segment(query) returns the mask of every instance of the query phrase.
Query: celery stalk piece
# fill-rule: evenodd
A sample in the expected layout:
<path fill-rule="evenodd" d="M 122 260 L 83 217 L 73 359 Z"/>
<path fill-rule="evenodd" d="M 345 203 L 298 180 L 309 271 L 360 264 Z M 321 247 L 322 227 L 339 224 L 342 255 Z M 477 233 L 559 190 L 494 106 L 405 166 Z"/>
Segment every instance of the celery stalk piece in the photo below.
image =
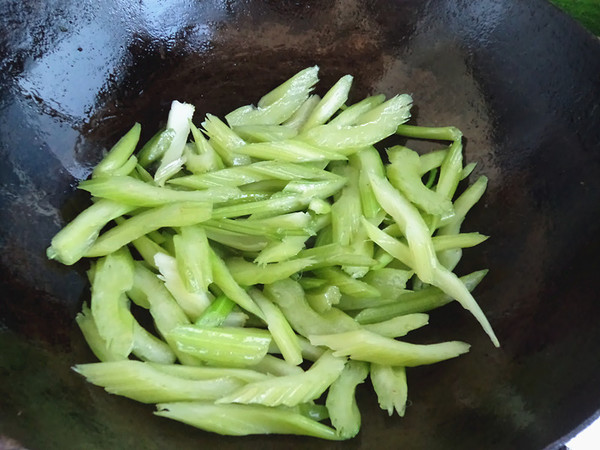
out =
<path fill-rule="evenodd" d="M 176 133 L 174 129 L 165 129 L 160 131 L 147 142 L 138 153 L 138 162 L 142 168 L 148 168 L 153 163 L 161 158 L 172 143 Z"/>
<path fill-rule="evenodd" d="M 109 176 L 127 176 L 133 173 L 133 175 L 138 175 L 136 169 L 138 166 L 138 162 L 137 157 L 132 155 L 120 168 L 114 170 Z"/>
<path fill-rule="evenodd" d="M 418 313 L 395 317 L 382 322 L 363 325 L 363 328 L 369 331 L 388 338 L 395 338 L 402 337 L 409 333 L 409 332 L 422 327 L 428 324 L 429 318 L 428 314 Z"/>
<path fill-rule="evenodd" d="M 189 147 L 187 144 L 184 150 L 184 155 L 186 160 L 185 165 L 188 170 L 196 174 L 208 172 L 223 169 L 225 166 L 221 158 L 196 126 L 190 121 L 190 127 L 194 141 L 194 147 Z M 195 153 L 192 149 L 195 148 Z"/>
<path fill-rule="evenodd" d="M 463 166 L 462 143 L 460 139 L 451 144 L 445 159 L 440 168 L 440 172 L 438 182 L 436 186 L 436 192 L 444 196 L 449 199 L 453 198 L 461 178 Z"/>
<path fill-rule="evenodd" d="M 382 409 L 387 411 L 390 416 L 396 411 L 400 417 L 404 417 L 408 394 L 408 390 L 406 378 L 406 371 L 405 367 L 376 364 L 371 364 L 370 369 L 370 376 L 373 387 L 377 395 L 379 404 Z"/>
<path fill-rule="evenodd" d="M 349 316 L 337 309 L 332 307 L 331 309 L 321 314 L 318 313 L 312 309 L 306 300 L 302 287 L 296 282 L 290 279 L 286 279 L 264 286 L 264 292 L 266 296 L 276 304 L 277 304 L 294 330 L 300 334 L 306 337 L 311 334 L 322 334 L 330 332 L 340 332 L 358 329 L 359 325 Z"/>
<path fill-rule="evenodd" d="M 306 101 L 313 87 L 318 80 L 318 65 L 304 69 L 287 80 L 282 84 L 261 98 L 258 103 L 257 108 L 251 105 L 243 106 L 226 115 L 226 119 L 230 126 L 235 126 L 259 124 L 264 125 L 278 125 L 290 118 L 295 111 Z"/>
<path fill-rule="evenodd" d="M 209 254 L 209 243 L 205 232 L 203 228 L 199 226 L 185 226 L 180 228 L 180 233 L 173 237 L 175 252 L 179 274 L 189 292 L 206 292 L 213 280 Z"/>
<path fill-rule="evenodd" d="M 463 342 L 452 341 L 435 344 L 422 345 L 408 343 L 391 339 L 363 329 L 341 333 L 324 335 L 312 335 L 308 338 L 313 345 L 325 345 L 334 351 L 333 356 L 349 356 L 351 359 L 379 364 L 411 367 L 430 364 L 457 357 L 462 354 L 468 352 L 470 345 Z"/>
<path fill-rule="evenodd" d="M 299 131 L 303 132 L 326 122 L 344 105 L 348 98 L 349 92 L 354 78 L 350 75 L 345 75 L 338 80 L 329 90 L 315 107 Z"/>
<path fill-rule="evenodd" d="M 72 265 L 84 256 L 93 245 L 102 229 L 106 224 L 120 216 L 130 212 L 136 207 L 107 200 L 99 200 L 83 211 L 72 221 L 63 228 L 52 238 L 51 245 L 47 250 L 47 257 L 50 259 L 55 259 L 66 265 Z"/>
<path fill-rule="evenodd" d="M 313 402 L 308 402 L 306 403 L 297 405 L 296 407 L 290 408 L 294 411 L 298 412 L 304 416 L 317 421 L 321 421 L 325 420 L 329 418 L 329 414 L 325 405 L 316 404 Z"/>
<path fill-rule="evenodd" d="M 176 258 L 164 253 L 157 253 L 155 256 L 155 264 L 160 272 L 159 278 L 164 282 L 165 286 L 192 322 L 196 321 L 205 309 L 209 306 L 210 302 L 206 291 L 199 290 L 192 292 L 187 289 L 183 280 L 178 270 Z"/>
<path fill-rule="evenodd" d="M 312 229 L 314 225 L 310 214 L 302 212 L 294 212 L 261 219 L 239 219 L 235 220 L 227 219 L 220 219 L 207 221 L 204 225 L 218 228 L 230 231 L 243 233 L 251 235 L 265 236 L 271 238 L 280 238 L 283 236 L 303 236 L 307 234 L 314 235 L 315 231 Z"/>
<path fill-rule="evenodd" d="M 472 162 L 466 165 L 465 165 L 461 172 L 460 179 L 463 180 L 469 176 L 474 170 L 476 168 L 477 164 L 476 162 Z"/>
<path fill-rule="evenodd" d="M 286 361 L 293 365 L 299 365 L 303 360 L 299 343 L 297 337 L 282 311 L 274 304 L 258 289 L 252 288 L 249 293 L 253 299 L 263 312 L 267 326 L 275 343 Z"/>
<path fill-rule="evenodd" d="M 195 324 L 201 326 L 214 327 L 218 327 L 224 324 L 225 321 L 232 311 L 236 304 L 225 295 L 218 295 L 196 320 Z"/>
<path fill-rule="evenodd" d="M 301 179 L 312 180 L 326 180 L 339 179 L 340 177 L 333 173 L 314 166 L 309 163 L 291 163 L 280 161 L 259 161 L 248 166 L 248 170 L 261 175 L 266 178 L 270 178 L 289 181 Z"/>
<path fill-rule="evenodd" d="M 272 379 L 247 384 L 236 391 L 217 400 L 216 404 L 231 403 L 238 403 L 249 404 L 256 403 L 268 406 L 276 406 L 283 405 L 292 407 L 316 399 L 336 380 L 344 368 L 347 359 L 333 356 L 331 352 L 326 352 L 306 371 L 300 374 L 283 376 Z"/>
<path fill-rule="evenodd" d="M 265 248 L 271 241 L 269 238 L 262 236 L 250 235 L 234 231 L 226 230 L 204 224 L 203 227 L 209 240 L 217 242 L 231 248 L 248 252 L 258 252 Z"/>
<path fill-rule="evenodd" d="M 384 231 L 373 225 L 365 219 L 362 219 L 362 224 L 366 231 L 369 238 L 385 251 L 396 259 L 409 267 L 415 266 L 413 256 L 410 249 L 407 245 L 391 236 Z"/>
<path fill-rule="evenodd" d="M 282 123 L 283 126 L 290 128 L 296 131 L 300 130 L 307 119 L 321 99 L 318 95 L 313 94 L 308 97 L 296 111 L 287 120 Z"/>
<path fill-rule="evenodd" d="M 361 280 L 376 288 L 380 293 L 384 297 L 396 298 L 405 291 L 407 281 L 412 277 L 413 273 L 412 271 L 390 268 L 383 268 L 375 270 L 370 270 Z"/>
<path fill-rule="evenodd" d="M 372 173 L 377 176 L 385 177 L 385 170 L 379 154 L 376 149 L 372 147 L 368 147 L 351 156 L 349 160 L 351 165 L 358 171 L 358 186 L 362 211 L 363 215 L 369 220 L 373 220 L 381 216 L 381 208 L 373 192 L 368 174 Z"/>
<path fill-rule="evenodd" d="M 228 378 L 239 380 L 245 383 L 260 381 L 270 378 L 270 376 L 251 369 L 228 368 L 205 366 L 190 366 L 179 364 L 166 364 L 147 362 L 146 364 L 156 371 L 179 378 L 191 380 L 204 380 Z"/>
<path fill-rule="evenodd" d="M 295 375 L 304 373 L 301 367 L 296 365 L 292 365 L 283 359 L 267 354 L 264 358 L 257 363 L 249 367 L 250 369 L 269 375 L 278 377 L 279 376 L 284 376 Z M 272 341 L 269 349 L 271 352 L 273 345 Z"/>
<path fill-rule="evenodd" d="M 204 122 L 202 122 L 202 126 L 209 138 L 209 142 L 226 166 L 232 166 L 245 165 L 251 162 L 250 158 L 246 155 L 238 153 L 238 150 L 246 146 L 246 142 L 221 120 L 217 117 L 211 114 L 207 114 Z"/>
<path fill-rule="evenodd" d="M 442 219 L 438 233 L 438 234 L 456 234 L 460 230 L 460 226 L 469 210 L 481 199 L 487 187 L 487 177 L 481 175 L 473 184 L 466 188 L 464 192 L 454 201 L 455 216 L 447 220 Z"/>
<path fill-rule="evenodd" d="M 446 157 L 448 153 L 448 148 L 436 150 L 423 154 L 419 156 L 420 164 L 420 175 L 422 176 L 429 172 L 439 168 L 442 164 Z"/>
<path fill-rule="evenodd" d="M 164 185 L 165 181 L 178 172 L 181 168 L 184 162 L 183 153 L 188 136 L 190 132 L 190 123 L 195 109 L 193 105 L 176 101 L 173 101 L 168 116 L 166 128 L 174 130 L 174 135 L 171 143 L 162 156 L 161 161 L 154 178 L 157 184 L 161 186 Z"/>
<path fill-rule="evenodd" d="M 299 194 L 292 194 L 274 197 L 264 200 L 260 200 L 247 203 L 219 207 L 213 209 L 212 216 L 213 219 L 238 217 L 257 213 L 263 216 L 271 216 L 300 210 L 306 206 L 311 200 Z"/>
<path fill-rule="evenodd" d="M 284 261 L 297 255 L 304 247 L 305 243 L 309 236 L 306 235 L 302 236 L 287 236 L 282 238 L 281 241 L 277 241 L 270 243 L 260 251 L 259 255 L 254 260 L 254 262 L 262 266 L 264 266 L 271 263 Z"/>
<path fill-rule="evenodd" d="M 280 161 L 292 163 L 300 163 L 318 161 L 347 160 L 347 157 L 343 154 L 294 139 L 287 139 L 278 141 L 251 143 L 237 149 L 239 153 L 258 159 Z"/>
<path fill-rule="evenodd" d="M 363 281 L 353 278 L 338 268 L 334 267 L 327 267 L 314 270 L 314 273 L 320 278 L 328 280 L 329 283 L 338 287 L 343 294 L 350 295 L 356 297 L 363 297 L 367 298 L 380 296 L 381 294 L 378 289 Z"/>
<path fill-rule="evenodd" d="M 115 176 L 110 178 L 104 177 L 84 181 L 79 184 L 79 188 L 87 191 L 94 196 L 140 207 L 158 206 L 174 202 L 199 202 L 218 203 L 239 197 L 243 194 L 236 187 L 212 187 L 204 190 L 184 191 L 155 186 L 128 176 L 119 177 Z"/>
<path fill-rule="evenodd" d="M 451 249 L 456 249 L 473 247 L 480 244 L 488 239 L 489 237 L 473 231 L 472 233 L 442 234 L 435 235 L 432 239 L 434 246 L 436 252 L 442 252 Z"/>
<path fill-rule="evenodd" d="M 264 315 L 261 310 L 243 288 L 236 282 L 224 261 L 211 249 L 210 252 L 210 258 L 214 282 L 228 297 L 242 308 L 262 319 L 264 319 Z"/>
<path fill-rule="evenodd" d="M 170 364 L 175 362 L 176 356 L 169 346 L 163 341 L 151 334 L 136 321 L 135 320 L 134 325 L 133 344 L 132 353 L 142 361 L 149 361 L 157 363 Z"/>
<path fill-rule="evenodd" d="M 405 147 L 399 146 L 395 146 L 388 150 L 388 155 L 390 163 L 387 169 L 388 177 L 391 183 L 405 195 L 407 199 L 426 213 L 434 215 L 448 215 L 453 213 L 453 209 L 451 201 L 439 192 L 434 191 L 426 187 L 421 181 L 420 164 L 420 159 L 417 153 Z"/>
<path fill-rule="evenodd" d="M 142 257 L 145 262 L 151 267 L 157 270 L 159 270 L 155 263 L 155 255 L 158 253 L 167 253 L 167 251 L 162 247 L 154 241 L 146 236 L 142 236 L 130 242 Z"/>
<path fill-rule="evenodd" d="M 125 294 L 133 285 L 134 274 L 133 269 L 133 261 L 129 252 L 124 248 L 97 261 L 91 291 L 91 312 L 99 334 L 106 343 L 108 349 L 122 359 L 126 359 L 133 348 L 134 334 L 134 319 L 129 310 L 128 300 Z"/>
<path fill-rule="evenodd" d="M 352 149 L 360 149 L 374 144 L 394 134 L 398 126 L 410 119 L 410 108 L 412 104 L 412 99 L 409 95 L 403 94 L 392 98 L 359 117 L 357 125 L 347 126 L 339 126 L 328 124 L 315 127 L 303 134 L 307 142 L 320 147 L 333 150 Z"/>
<path fill-rule="evenodd" d="M 422 139 L 452 141 L 459 141 L 462 137 L 462 133 L 458 128 L 450 126 L 451 127 L 429 127 L 409 125 L 404 124 L 398 127 L 396 133 L 402 136 L 420 139 Z"/>
<path fill-rule="evenodd" d="M 81 312 L 77 314 L 75 319 L 88 345 L 96 357 L 101 361 L 117 361 L 123 358 L 107 346 L 106 342 L 100 335 L 88 305 L 84 303 Z"/>
<path fill-rule="evenodd" d="M 364 114 L 383 103 L 385 100 L 385 95 L 381 94 L 365 98 L 359 102 L 350 106 L 331 119 L 328 124 L 339 127 L 355 125 L 357 120 Z"/>
<path fill-rule="evenodd" d="M 103 256 L 108 254 L 154 230 L 164 227 L 194 225 L 210 219 L 212 208 L 210 204 L 195 202 L 177 202 L 145 211 L 131 218 L 102 234 L 84 255 L 90 257 Z"/>
<path fill-rule="evenodd" d="M 191 355 L 209 364 L 230 367 L 243 367 L 255 364 L 266 355 L 271 341 L 271 335 L 265 330 L 253 328 L 211 327 L 196 325 L 177 326 L 166 335 L 176 343 L 178 350 Z"/>
<path fill-rule="evenodd" d="M 313 260 L 310 258 L 292 259 L 287 261 L 277 263 L 273 263 L 262 266 L 239 257 L 227 258 L 226 264 L 235 281 L 243 286 L 251 286 L 259 284 L 270 284 L 287 278 L 301 271 L 312 264 Z"/>
<path fill-rule="evenodd" d="M 361 423 L 361 419 L 360 412 L 355 397 L 355 392 L 357 385 L 363 383 L 369 373 L 369 364 L 358 361 L 348 361 L 338 379 L 334 381 L 329 389 L 326 401 L 326 406 L 332 423 L 341 438 L 346 439 L 352 438 L 358 434 Z"/>
<path fill-rule="evenodd" d="M 339 287 L 332 285 L 326 285 L 326 286 L 310 290 L 305 292 L 306 299 L 310 306 L 318 313 L 323 313 L 331 309 L 331 307 L 338 304 L 341 298 L 341 293 Z"/>
<path fill-rule="evenodd" d="M 360 218 L 362 215 L 358 182 L 359 173 L 351 166 L 345 166 L 343 173 L 348 181 L 341 190 L 339 196 L 333 203 L 331 207 L 331 215 L 332 237 L 334 243 L 340 245 L 349 245 L 355 241 L 355 236 L 360 225 Z"/>
<path fill-rule="evenodd" d="M 181 186 L 193 189 L 205 189 L 213 187 L 221 187 L 225 186 L 234 187 L 262 181 L 269 178 L 253 170 L 253 164 L 230 167 L 214 171 L 205 173 L 183 176 L 169 180 L 170 184 Z"/>
<path fill-rule="evenodd" d="M 138 163 L 135 168 L 135 171 L 129 175 L 131 176 L 142 181 L 150 184 L 154 184 L 154 180 L 152 175 L 143 167 Z"/>
<path fill-rule="evenodd" d="M 90 382 L 96 385 L 104 387 L 107 392 L 123 396 L 145 403 L 151 403 L 173 401 L 215 400 L 236 390 L 246 383 L 233 377 L 224 377 L 196 380 L 181 377 L 158 370 L 153 366 L 140 361 L 124 360 L 125 361 L 93 363 L 76 365 L 73 370 L 85 377 Z"/>
<path fill-rule="evenodd" d="M 243 125 L 241 126 L 236 126 L 232 127 L 234 132 L 240 136 L 241 138 L 250 143 L 279 141 L 293 138 L 298 134 L 297 130 L 289 127 L 278 125 Z"/>
<path fill-rule="evenodd" d="M 355 316 L 355 320 L 361 324 L 369 324 L 388 320 L 394 317 L 409 314 L 427 312 L 445 305 L 451 302 L 454 299 L 436 287 L 431 286 L 418 291 L 404 293 L 393 303 L 364 309 Z M 487 270 L 480 270 L 462 277 L 461 280 L 467 288 L 472 291 L 481 281 L 487 273 Z"/>
<path fill-rule="evenodd" d="M 271 408 L 259 405 L 218 404 L 194 402 L 158 403 L 156 415 L 179 421 L 198 428 L 223 435 L 231 435 L 235 436 L 259 434 L 284 434 L 303 435 L 330 440 L 341 440 L 336 432 L 331 428 L 307 417 L 300 413 L 281 408 Z"/>
<path fill-rule="evenodd" d="M 125 165 L 131 165 L 131 161 L 136 161 L 129 170 L 133 170 L 138 159 L 132 155 L 139 140 L 141 129 L 140 123 L 135 123 L 133 127 L 118 141 L 96 166 L 92 173 L 92 177 L 112 176 L 114 172 L 119 170 Z"/>

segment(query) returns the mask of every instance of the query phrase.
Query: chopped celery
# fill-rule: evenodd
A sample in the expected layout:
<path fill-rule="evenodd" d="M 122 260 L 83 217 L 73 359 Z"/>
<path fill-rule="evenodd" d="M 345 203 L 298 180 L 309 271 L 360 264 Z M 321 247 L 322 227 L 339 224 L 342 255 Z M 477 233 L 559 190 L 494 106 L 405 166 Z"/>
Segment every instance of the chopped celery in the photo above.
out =
<path fill-rule="evenodd" d="M 278 125 L 244 125 L 233 127 L 233 131 L 246 141 L 250 143 L 280 141 L 280 140 L 291 139 L 297 135 L 297 131 L 289 127 Z"/>
<path fill-rule="evenodd" d="M 218 295 L 196 320 L 195 324 L 200 326 L 217 327 L 222 325 L 232 311 L 236 304 L 225 295 Z"/>
<path fill-rule="evenodd" d="M 331 120 L 328 123 L 339 127 L 355 125 L 358 119 L 364 114 L 371 110 L 385 101 L 385 95 L 380 94 L 365 98 L 359 102 L 350 106 L 341 112 Z"/>
<path fill-rule="evenodd" d="M 334 285 L 326 285 L 325 287 L 317 288 L 306 292 L 306 299 L 309 304 L 316 312 L 321 313 L 331 309 L 331 307 L 338 304 L 341 297 L 341 293 L 339 287 Z"/>
<path fill-rule="evenodd" d="M 176 359 L 176 355 L 165 342 L 151 334 L 136 321 L 134 324 L 133 344 L 132 353 L 137 357 L 143 361 L 149 361 L 159 363 L 168 364 L 173 363 Z"/>
<path fill-rule="evenodd" d="M 406 407 L 408 391 L 405 366 L 392 366 L 372 363 L 370 367 L 370 376 L 375 393 L 376 392 L 381 409 L 386 410 L 390 416 L 396 411 L 399 416 L 404 416 Z"/>
<path fill-rule="evenodd" d="M 308 130 L 314 126 L 321 125 L 328 121 L 343 104 L 347 101 L 349 92 L 352 84 L 353 78 L 351 75 L 345 75 L 327 92 L 315 107 L 302 126 L 301 131 Z"/>
<path fill-rule="evenodd" d="M 409 332 L 422 327 L 428 324 L 429 318 L 428 314 L 417 313 L 394 317 L 382 322 L 367 324 L 363 326 L 364 329 L 385 337 L 394 338 L 405 336 Z"/>
<path fill-rule="evenodd" d="M 270 243 L 261 250 L 259 254 L 254 260 L 254 262 L 262 266 L 263 266 L 269 263 L 280 262 L 284 261 L 295 256 L 305 247 L 305 243 L 309 236 L 287 236 L 278 241 Z"/>
<path fill-rule="evenodd" d="M 309 96 L 293 114 L 287 120 L 282 123 L 283 126 L 290 128 L 296 131 L 300 130 L 314 109 L 321 99 L 318 95 L 313 94 Z"/>
<path fill-rule="evenodd" d="M 301 271 L 312 264 L 313 260 L 309 258 L 293 259 L 281 262 L 268 264 L 263 266 L 256 264 L 239 257 L 229 258 L 226 262 L 228 268 L 235 281 L 244 286 L 251 286 L 259 284 L 270 284 L 287 278 Z"/>
<path fill-rule="evenodd" d="M 171 144 L 175 136 L 175 130 L 171 129 L 166 129 L 160 131 L 143 146 L 138 155 L 138 161 L 141 167 L 146 168 L 162 157 Z"/>
<path fill-rule="evenodd" d="M 462 132 L 455 127 L 428 127 L 408 125 L 404 124 L 399 126 L 396 131 L 396 133 L 402 136 L 423 139 L 435 140 L 456 141 L 460 140 L 462 137 Z"/>
<path fill-rule="evenodd" d="M 265 374 L 275 376 L 284 376 L 300 374 L 304 372 L 300 366 L 294 365 L 289 363 L 283 359 L 267 354 L 257 363 L 249 367 L 252 369 Z M 268 351 L 272 351 L 271 346 Z"/>
<path fill-rule="evenodd" d="M 338 287 L 343 294 L 345 294 L 357 297 L 377 297 L 381 295 L 378 289 L 371 285 L 363 281 L 353 278 L 341 270 L 335 267 L 325 267 L 313 271 L 319 278 L 326 279 L 329 283 Z"/>
<path fill-rule="evenodd" d="M 107 345 L 105 340 L 100 335 L 88 305 L 84 303 L 81 312 L 76 315 L 76 321 L 88 345 L 96 357 L 102 362 L 109 361 L 117 361 L 122 359 L 122 356 L 111 350 Z"/>
<path fill-rule="evenodd" d="M 246 146 L 246 142 L 216 116 L 207 113 L 205 120 L 202 125 L 207 135 L 210 139 L 209 142 L 214 149 L 225 164 L 229 166 L 233 166 L 244 165 L 250 163 L 250 159 L 247 155 L 239 154 L 238 150 Z"/>
<path fill-rule="evenodd" d="M 135 125 L 119 140 L 96 166 L 92 173 L 92 177 L 112 176 L 117 171 L 121 170 L 123 166 L 130 166 L 133 160 L 133 167 L 130 168 L 128 173 L 134 168 L 137 163 L 137 158 L 132 155 L 139 140 L 141 129 L 141 125 L 135 122 Z"/>
<path fill-rule="evenodd" d="M 293 163 L 301 163 L 315 161 L 345 160 L 346 156 L 331 150 L 317 146 L 311 145 L 302 141 L 293 139 L 287 139 L 287 140 L 263 142 L 248 144 L 238 149 L 238 151 L 245 155 L 262 160 L 271 160 L 288 162 Z"/>
<path fill-rule="evenodd" d="M 180 228 L 180 233 L 174 236 L 173 240 L 178 271 L 188 291 L 193 292 L 197 292 L 206 291 L 213 280 L 209 256 L 209 243 L 205 232 L 203 228 L 198 226 L 184 226 Z"/>
<path fill-rule="evenodd" d="M 232 378 L 246 383 L 260 381 L 269 378 L 269 376 L 254 370 L 237 368 L 229 368 L 205 366 L 191 366 L 179 364 L 167 364 L 146 362 L 146 364 L 152 367 L 154 370 L 183 379 L 196 380 L 205 380 L 227 378 Z"/>

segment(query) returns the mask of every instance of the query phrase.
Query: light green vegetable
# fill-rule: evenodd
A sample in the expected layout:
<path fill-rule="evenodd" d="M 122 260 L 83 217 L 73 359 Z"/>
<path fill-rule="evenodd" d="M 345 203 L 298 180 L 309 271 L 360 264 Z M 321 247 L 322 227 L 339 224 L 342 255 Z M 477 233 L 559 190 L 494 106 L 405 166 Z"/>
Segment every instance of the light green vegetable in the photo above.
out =
<path fill-rule="evenodd" d="M 373 387 L 377 395 L 378 401 L 381 409 L 386 410 L 390 416 L 396 411 L 398 415 L 402 417 L 405 413 L 408 393 L 406 374 L 406 369 L 402 366 L 392 366 L 372 363 L 370 366 L 370 376 Z"/>

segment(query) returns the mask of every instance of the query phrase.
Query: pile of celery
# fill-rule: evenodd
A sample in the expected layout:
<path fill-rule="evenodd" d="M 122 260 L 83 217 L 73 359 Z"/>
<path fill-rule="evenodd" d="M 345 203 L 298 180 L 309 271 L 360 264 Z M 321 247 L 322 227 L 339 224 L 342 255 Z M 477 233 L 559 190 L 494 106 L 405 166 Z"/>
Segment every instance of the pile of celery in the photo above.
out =
<path fill-rule="evenodd" d="M 257 106 L 242 106 L 221 119 L 207 114 L 200 131 L 192 122 L 194 106 L 173 101 L 166 125 L 134 155 L 141 132 L 137 123 L 109 152 L 80 187 L 91 194 L 93 203 L 55 236 L 46 254 L 69 266 L 84 257 L 93 258 L 90 269 L 91 297 L 76 320 L 92 351 L 101 362 L 76 365 L 75 370 L 106 391 L 146 403 L 157 403 L 157 414 L 220 434 L 290 433 L 335 440 L 356 436 L 362 420 L 354 397 L 356 387 L 369 377 L 382 409 L 403 416 L 408 396 L 405 368 L 442 361 L 468 352 L 469 344 L 456 341 L 421 346 L 396 339 L 428 323 L 427 312 L 455 300 L 474 315 L 496 346 L 499 342 L 471 293 L 487 272 L 483 270 L 459 277 L 452 272 L 465 248 L 479 244 L 487 237 L 459 231 L 466 214 L 485 192 L 486 178 L 482 176 L 455 198 L 459 182 L 468 176 L 474 165 L 463 165 L 461 133 L 455 127 L 432 128 L 403 125 L 410 117 L 411 97 L 374 95 L 347 107 L 352 76 L 343 76 L 322 98 L 310 94 L 318 79 L 318 66 L 303 70 L 260 99 Z M 386 149 L 386 163 L 373 145 L 392 135 L 449 142 L 449 147 L 422 155 L 400 145 Z M 137 322 L 146 313 L 155 327 L 148 331 Z"/>

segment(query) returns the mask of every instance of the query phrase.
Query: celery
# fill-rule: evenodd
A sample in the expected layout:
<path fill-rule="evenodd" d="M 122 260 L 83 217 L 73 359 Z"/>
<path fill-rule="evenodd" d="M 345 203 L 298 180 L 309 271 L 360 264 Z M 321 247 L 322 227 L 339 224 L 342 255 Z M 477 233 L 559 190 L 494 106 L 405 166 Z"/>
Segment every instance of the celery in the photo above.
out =
<path fill-rule="evenodd" d="M 92 173 L 92 177 L 97 178 L 95 177 L 111 176 L 117 171 L 121 170 L 123 166 L 128 166 L 129 173 L 134 168 L 137 163 L 137 158 L 132 155 L 139 140 L 141 129 L 140 123 L 135 123 L 133 127 L 118 141 L 96 166 Z"/>
<path fill-rule="evenodd" d="M 203 228 L 209 240 L 220 243 L 231 248 L 249 252 L 258 252 L 264 249 L 271 241 L 269 238 L 263 236 L 249 235 L 235 231 L 227 230 L 205 224 L 204 223 Z"/>
<path fill-rule="evenodd" d="M 362 280 L 374 287 L 379 291 L 382 297 L 396 298 L 404 292 L 408 280 L 412 277 L 413 273 L 410 271 L 400 269 L 388 268 L 382 268 L 380 269 L 374 269 L 369 271 Z"/>
<path fill-rule="evenodd" d="M 389 365 L 371 364 L 370 369 L 370 376 L 373 387 L 377 395 L 379 404 L 382 409 L 387 411 L 390 416 L 396 411 L 399 416 L 404 416 L 406 407 L 408 391 L 405 367 L 399 366 L 394 367 Z"/>
<path fill-rule="evenodd" d="M 328 121 L 339 108 L 347 101 L 349 92 L 352 84 L 353 78 L 351 75 L 345 75 L 328 91 L 314 108 L 306 120 L 301 129 L 301 131 L 305 131 L 318 125 L 321 125 Z"/>
<path fill-rule="evenodd" d="M 166 129 L 160 131 L 147 142 L 142 148 L 138 154 L 138 161 L 141 167 L 146 168 L 162 157 L 171 144 L 175 136 L 175 130 L 171 129 Z"/>
<path fill-rule="evenodd" d="M 304 372 L 300 366 L 294 365 L 289 363 L 283 359 L 267 354 L 257 363 L 251 366 L 251 369 L 268 375 L 277 376 L 284 376 L 300 374 Z M 273 344 L 272 342 L 269 349 L 273 354 L 272 348 Z"/>
<path fill-rule="evenodd" d="M 327 267 L 325 268 L 318 269 L 313 272 L 319 277 L 328 280 L 333 285 L 337 286 L 343 294 L 350 295 L 356 297 L 377 297 L 381 295 L 378 289 L 360 280 L 353 278 L 341 270 L 335 267 Z"/>
<path fill-rule="evenodd" d="M 173 237 L 177 267 L 179 274 L 189 292 L 199 292 L 206 291 L 213 280 L 211 267 L 209 257 L 209 243 L 205 232 L 203 228 L 198 226 L 185 226 L 180 228 L 180 232 Z"/>
<path fill-rule="evenodd" d="M 306 291 L 306 299 L 309 304 L 316 312 L 321 313 L 331 309 L 331 307 L 338 304 L 342 295 L 338 286 L 332 285 L 327 285 L 327 286 Z"/>
<path fill-rule="evenodd" d="M 427 314 L 417 313 L 395 317 L 382 322 L 363 325 L 364 329 L 385 337 L 394 338 L 403 337 L 409 332 L 422 327 L 428 324 L 429 317 Z"/>
<path fill-rule="evenodd" d="M 254 370 L 247 369 L 204 366 L 191 366 L 179 364 L 167 364 L 146 362 L 146 365 L 157 371 L 183 379 L 194 380 L 204 380 L 228 378 L 239 380 L 246 383 L 264 380 L 270 377 Z"/>
<path fill-rule="evenodd" d="M 359 102 L 350 106 L 341 112 L 331 120 L 328 123 L 339 127 L 355 125 L 358 119 L 364 114 L 371 110 L 385 101 L 385 95 L 380 94 L 365 98 Z"/>
<path fill-rule="evenodd" d="M 308 236 L 287 236 L 278 241 L 270 243 L 262 249 L 254 261 L 256 263 L 263 266 L 269 263 L 277 262 L 281 262 L 297 255 L 304 247 Z"/>
<path fill-rule="evenodd" d="M 225 295 L 218 295 L 196 320 L 195 324 L 200 326 L 217 327 L 222 325 L 232 311 L 236 304 Z"/>
<path fill-rule="evenodd" d="M 447 156 L 448 150 L 447 148 L 438 150 L 423 154 L 419 156 L 420 164 L 420 172 L 421 176 L 429 172 L 434 171 L 440 167 Z"/>
<path fill-rule="evenodd" d="M 143 361 L 149 361 L 158 363 L 169 364 L 174 362 L 176 358 L 175 354 L 165 342 L 151 334 L 136 321 L 134 325 L 133 342 L 132 353 L 137 357 Z"/>
<path fill-rule="evenodd" d="M 278 125 L 243 125 L 241 126 L 234 126 L 233 131 L 246 141 L 250 143 L 279 141 L 292 138 L 297 135 L 297 131 L 289 127 Z"/>
<path fill-rule="evenodd" d="M 286 261 L 264 265 L 260 265 L 247 261 L 239 256 L 233 258 L 229 258 L 226 262 L 228 268 L 235 281 L 243 286 L 251 286 L 259 284 L 270 284 L 287 278 L 301 271 L 312 264 L 313 260 L 309 258 L 293 259 Z"/>
<path fill-rule="evenodd" d="M 240 153 L 257 159 L 281 161 L 293 163 L 301 163 L 315 161 L 345 160 L 346 156 L 340 153 L 294 139 L 289 139 L 285 140 L 254 143 L 246 145 L 237 149 Z"/>
<path fill-rule="evenodd" d="M 287 120 L 282 123 L 283 126 L 290 128 L 296 131 L 300 130 L 314 109 L 321 99 L 318 95 L 313 94 L 308 97 L 302 104 Z"/>
<path fill-rule="evenodd" d="M 77 314 L 75 319 L 88 345 L 96 357 L 101 361 L 117 361 L 122 359 L 122 356 L 112 350 L 107 345 L 105 340 L 100 335 L 88 305 L 84 303 L 81 312 Z"/>
<path fill-rule="evenodd" d="M 201 123 L 207 135 L 210 139 L 209 142 L 224 163 L 228 166 L 233 166 L 244 165 L 250 163 L 250 158 L 246 155 L 238 153 L 238 150 L 246 146 L 246 142 L 217 117 L 207 113 L 206 120 Z"/>
<path fill-rule="evenodd" d="M 444 196 L 449 199 L 452 199 L 456 190 L 462 174 L 462 164 L 463 160 L 462 153 L 462 144 L 460 139 L 453 142 L 450 147 L 445 159 L 440 168 L 439 180 L 436 186 L 436 192 Z"/>
<path fill-rule="evenodd" d="M 396 133 L 402 136 L 423 139 L 435 140 L 456 141 L 460 140 L 462 137 L 462 132 L 455 127 L 425 127 L 408 125 L 404 124 L 399 126 L 396 131 Z"/>

